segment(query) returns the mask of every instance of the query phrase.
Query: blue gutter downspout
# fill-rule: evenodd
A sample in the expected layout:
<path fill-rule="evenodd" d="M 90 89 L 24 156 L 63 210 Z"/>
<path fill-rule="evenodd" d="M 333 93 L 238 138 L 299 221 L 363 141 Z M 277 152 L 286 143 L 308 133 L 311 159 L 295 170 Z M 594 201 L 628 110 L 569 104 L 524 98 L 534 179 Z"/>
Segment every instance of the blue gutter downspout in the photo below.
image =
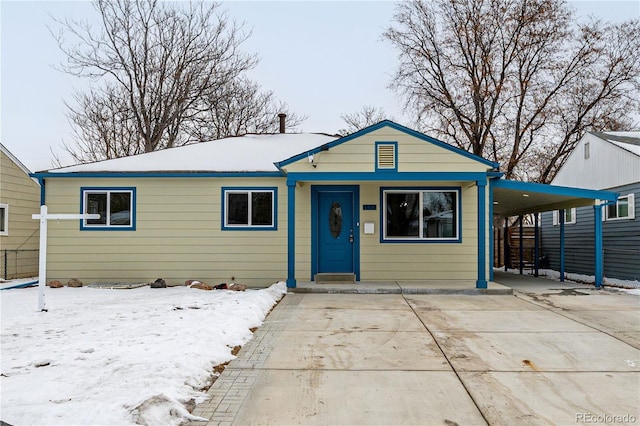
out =
<path fill-rule="evenodd" d="M 478 226 L 478 256 L 477 263 L 478 273 L 478 278 L 476 282 L 476 288 L 487 288 L 488 284 L 486 278 L 486 187 L 487 183 L 485 179 L 476 181 L 477 187 Z"/>
<path fill-rule="evenodd" d="M 565 277 L 565 213 L 566 215 L 565 209 L 561 209 L 558 213 L 559 214 L 560 232 L 560 281 L 564 283 Z"/>
<path fill-rule="evenodd" d="M 40 177 L 37 177 L 38 180 L 40 185 L 40 206 L 45 205 L 46 197 L 45 185 L 45 181 L 44 178 Z"/>
<path fill-rule="evenodd" d="M 602 217 L 602 205 L 594 205 L 594 213 L 595 249 L 595 284 L 596 288 L 602 288 L 604 275 L 603 268 L 603 245 L 602 236 L 603 232 Z"/>
<path fill-rule="evenodd" d="M 287 225 L 288 229 L 287 238 L 287 262 L 288 268 L 286 284 L 287 288 L 296 288 L 295 269 L 295 194 L 296 180 L 290 181 L 288 179 L 287 184 L 288 190 Z"/>
<path fill-rule="evenodd" d="M 537 277 L 539 276 L 539 214 L 535 212 L 534 217 L 534 272 L 534 276 Z"/>

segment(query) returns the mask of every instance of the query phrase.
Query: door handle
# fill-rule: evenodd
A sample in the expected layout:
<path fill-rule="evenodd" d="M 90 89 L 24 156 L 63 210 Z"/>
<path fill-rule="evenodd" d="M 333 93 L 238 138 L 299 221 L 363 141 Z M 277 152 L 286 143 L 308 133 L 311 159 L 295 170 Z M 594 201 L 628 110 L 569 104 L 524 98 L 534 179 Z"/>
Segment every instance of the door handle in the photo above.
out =
<path fill-rule="evenodd" d="M 353 229 L 350 230 L 349 238 L 349 242 L 352 243 L 354 242 L 354 238 Z"/>

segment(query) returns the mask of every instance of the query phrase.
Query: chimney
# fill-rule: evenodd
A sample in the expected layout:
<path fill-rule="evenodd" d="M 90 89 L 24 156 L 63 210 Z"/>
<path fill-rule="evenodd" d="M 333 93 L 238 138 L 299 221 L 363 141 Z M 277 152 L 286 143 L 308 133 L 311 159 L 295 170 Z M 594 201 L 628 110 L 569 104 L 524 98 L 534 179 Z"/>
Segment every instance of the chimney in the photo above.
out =
<path fill-rule="evenodd" d="M 286 114 L 282 113 L 280 113 L 278 114 L 279 120 L 279 133 L 285 133 L 285 122 Z"/>

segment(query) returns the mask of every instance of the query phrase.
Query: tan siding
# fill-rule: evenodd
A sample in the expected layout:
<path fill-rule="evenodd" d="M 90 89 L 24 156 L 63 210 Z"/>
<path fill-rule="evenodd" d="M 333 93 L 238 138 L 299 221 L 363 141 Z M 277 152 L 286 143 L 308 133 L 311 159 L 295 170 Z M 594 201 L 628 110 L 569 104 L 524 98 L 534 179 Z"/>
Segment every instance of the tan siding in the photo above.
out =
<path fill-rule="evenodd" d="M 477 279 L 477 222 L 476 218 L 477 206 L 476 187 L 469 187 L 468 181 L 463 184 L 452 182 L 441 183 L 437 182 L 412 182 L 411 185 L 391 185 L 367 184 L 360 187 L 361 204 L 375 204 L 378 208 L 374 211 L 360 211 L 361 225 L 360 235 L 361 275 L 361 281 L 385 281 L 439 279 L 446 280 Z M 462 227 L 462 243 L 380 243 L 380 236 L 382 231 L 380 220 L 380 186 L 389 187 L 397 186 L 452 187 L 461 187 Z M 375 226 L 375 235 L 364 235 L 363 230 L 363 222 L 373 222 Z"/>
<path fill-rule="evenodd" d="M 311 191 L 309 183 L 303 183 L 301 187 L 299 184 L 296 188 L 296 273 L 295 275 L 297 280 L 305 281 L 309 281 L 311 276 Z"/>
<path fill-rule="evenodd" d="M 113 187 L 135 187 L 137 191 L 137 218 L 135 231 L 79 231 L 79 221 L 62 221 L 50 227 L 49 279 L 66 280 L 73 277 L 86 281 L 150 281 L 160 277 L 175 285 L 187 279 L 199 279 L 209 283 L 230 282 L 232 275 L 237 281 L 252 285 L 265 285 L 287 278 L 287 188 L 285 178 L 141 178 L 137 179 L 50 179 L 47 184 L 47 199 L 51 213 L 77 213 L 80 208 L 80 186 Z M 444 280 L 477 279 L 477 188 L 472 182 L 403 182 L 396 186 L 461 187 L 462 227 L 462 241 L 458 243 L 381 243 L 380 202 L 380 187 L 395 186 L 387 182 L 339 182 L 346 185 L 360 185 L 360 224 L 372 221 L 375 225 L 375 235 L 364 235 L 360 226 L 361 281 L 374 281 L 440 279 Z M 288 172 L 375 172 L 375 142 L 398 142 L 398 172 L 425 172 L 486 171 L 489 167 L 472 159 L 393 129 L 385 127 L 315 155 L 316 169 L 305 158 L 286 167 Z M 221 188 L 225 186 L 278 186 L 278 231 L 221 231 Z M 311 182 L 301 182 L 296 186 L 295 257 L 295 278 L 305 282 L 311 278 Z M 362 211 L 362 204 L 375 204 L 376 211 Z M 314 185 L 335 185 L 339 183 L 317 181 Z"/>
<path fill-rule="evenodd" d="M 8 270 L 5 278 L 15 278 L 38 275 L 38 257 L 37 250 L 39 246 L 39 222 L 31 218 L 32 214 L 39 212 L 40 196 L 40 187 L 17 165 L 4 152 L 0 152 L 0 203 L 9 205 L 8 228 L 8 235 L 0 235 L 0 250 L 25 250 L 17 253 L 13 251 L 8 253 Z"/>
<path fill-rule="evenodd" d="M 48 280 L 58 279 L 64 282 L 70 278 L 78 278 L 86 283 L 102 281 L 135 281 L 148 282 L 162 277 L 170 284 L 180 284 L 189 279 L 198 279 L 209 283 L 230 282 L 233 276 L 240 283 L 263 286 L 286 278 L 287 189 L 284 179 L 191 178 L 171 179 L 152 178 L 148 179 L 51 179 L 47 181 L 47 202 L 51 213 L 77 213 L 80 208 L 81 187 L 136 187 L 136 231 L 79 231 L 79 221 L 52 222 L 49 231 L 49 243 Z M 278 231 L 221 231 L 221 187 L 278 187 Z"/>
<path fill-rule="evenodd" d="M 286 166 L 288 172 L 375 172 L 375 142 L 398 142 L 398 172 L 411 172 L 426 171 L 433 172 L 486 171 L 489 167 L 479 162 L 449 150 L 388 127 L 384 127 L 355 139 L 348 141 L 329 150 L 314 155 L 314 160 L 317 164 L 316 168 L 312 167 L 307 158 L 298 161 Z"/>

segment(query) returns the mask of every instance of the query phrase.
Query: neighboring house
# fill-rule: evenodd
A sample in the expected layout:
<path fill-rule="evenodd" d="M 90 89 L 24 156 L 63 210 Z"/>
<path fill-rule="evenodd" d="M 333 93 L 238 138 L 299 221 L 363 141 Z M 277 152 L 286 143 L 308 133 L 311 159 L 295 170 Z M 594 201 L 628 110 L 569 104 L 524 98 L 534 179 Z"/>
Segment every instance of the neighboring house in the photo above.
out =
<path fill-rule="evenodd" d="M 31 215 L 39 212 L 41 188 L 37 181 L 30 177 L 30 171 L 4 146 L 0 143 L 0 278 L 10 279 L 36 276 L 38 272 L 39 222 L 32 219 Z"/>
<path fill-rule="evenodd" d="M 496 181 L 500 176 L 498 165 L 390 121 L 384 121 L 342 138 L 321 134 L 247 135 L 33 174 L 44 183 L 44 199 L 50 214 L 77 213 L 99 213 L 101 219 L 49 222 L 47 280 L 77 278 L 85 282 L 150 281 L 162 277 L 170 284 L 180 284 L 190 278 L 212 283 L 236 281 L 259 287 L 285 278 L 289 287 L 295 287 L 297 281 L 313 281 L 319 274 L 344 273 L 359 281 L 434 280 L 468 280 L 483 289 L 491 278 L 490 219 L 495 205 L 502 213 L 534 208 L 537 197 L 523 198 L 518 182 Z M 544 196 L 544 202 L 593 203 L 593 198 L 615 199 L 613 194 L 556 187 L 555 193 Z M 548 192 L 548 185 L 527 184 L 525 190 L 533 194 Z"/>
<path fill-rule="evenodd" d="M 588 132 L 583 137 L 556 176 L 551 184 L 578 187 L 599 190 L 605 189 L 619 194 L 618 200 L 604 208 L 602 221 L 604 261 L 604 277 L 628 280 L 640 280 L 640 132 Z M 594 209 L 590 207 L 579 207 L 565 210 L 565 272 L 594 275 L 594 256 L 593 245 Z M 541 223 L 542 241 L 542 251 L 547 257 L 552 269 L 559 270 L 559 241 L 560 237 L 559 212 L 543 214 Z"/>

